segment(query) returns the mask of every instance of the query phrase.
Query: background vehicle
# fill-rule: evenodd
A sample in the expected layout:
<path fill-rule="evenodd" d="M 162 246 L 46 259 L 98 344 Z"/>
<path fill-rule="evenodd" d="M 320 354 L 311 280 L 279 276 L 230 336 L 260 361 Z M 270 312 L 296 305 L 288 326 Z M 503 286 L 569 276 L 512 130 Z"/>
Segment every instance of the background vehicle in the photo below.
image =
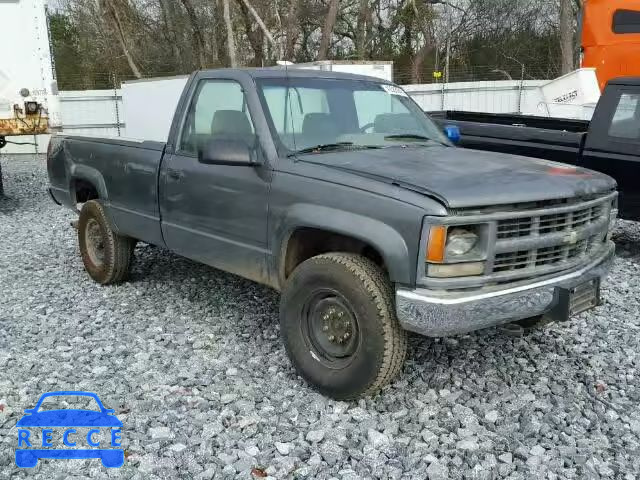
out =
<path fill-rule="evenodd" d="M 608 174 L 617 181 L 620 194 L 620 213 L 623 218 L 634 220 L 640 219 L 640 119 L 640 78 L 621 78 L 610 82 L 597 106 L 592 121 L 586 121 L 512 115 L 498 115 L 468 112 L 432 112 L 432 118 L 441 125 L 457 125 L 462 133 L 460 145 L 467 148 L 523 155 L 557 161 L 592 169 Z"/>
<path fill-rule="evenodd" d="M 610 80 L 623 76 L 635 76 L 640 75 L 640 0 L 586 0 L 583 7 L 582 28 L 582 67 L 591 67 L 596 68 L 598 80 L 602 91 Z"/>
<path fill-rule="evenodd" d="M 614 248 L 608 237 L 616 195 L 611 177 L 578 168 L 570 174 L 556 175 L 556 164 L 507 155 L 457 150 L 402 89 L 386 81 L 338 73 L 271 69 L 237 70 L 198 71 L 189 78 L 177 107 L 166 143 L 137 140 L 54 136 L 46 158 L 53 200 L 79 211 L 78 236 L 84 266 L 92 278 L 101 284 L 119 283 L 125 279 L 136 240 L 168 248 L 184 256 L 282 290 L 279 327 L 288 353 L 299 373 L 323 393 L 343 400 L 377 392 L 401 370 L 407 347 L 405 329 L 431 336 L 446 336 L 533 317 L 562 320 L 599 303 L 599 285 L 612 260 Z"/>
<path fill-rule="evenodd" d="M 20 0 L 18 1 L 0 2 L 0 21 L 3 39 L 0 45 L 0 151 L 8 145 L 15 146 L 14 153 L 20 152 L 20 144 L 32 144 L 38 141 L 36 135 L 50 132 L 60 125 L 58 94 L 54 68 L 50 51 L 47 20 L 44 0 Z M 3 192 L 2 183 L 2 171 L 0 165 L 0 196 Z"/>

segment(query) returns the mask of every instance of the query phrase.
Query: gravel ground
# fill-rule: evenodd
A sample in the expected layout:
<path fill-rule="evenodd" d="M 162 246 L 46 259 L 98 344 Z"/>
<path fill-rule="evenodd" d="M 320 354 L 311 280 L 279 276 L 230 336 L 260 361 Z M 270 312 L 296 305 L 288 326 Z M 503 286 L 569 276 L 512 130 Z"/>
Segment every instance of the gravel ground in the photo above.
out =
<path fill-rule="evenodd" d="M 133 478 L 258 478 L 262 473 L 277 478 L 434 478 L 640 478 L 640 328 L 639 311 L 640 225 L 620 221 L 616 233 L 620 252 L 611 276 L 604 288 L 605 304 L 562 325 L 555 325 L 524 338 L 512 338 L 492 329 L 441 341 L 412 336 L 409 360 L 400 379 L 375 398 L 349 403 L 331 401 L 310 390 L 295 374 L 280 345 L 277 320 L 277 295 L 272 290 L 178 257 L 155 247 L 139 246 L 130 282 L 122 286 L 100 287 L 90 281 L 81 264 L 74 230 L 68 225 L 74 214 L 54 205 L 45 193 L 46 173 L 42 157 L 2 157 L 8 199 L 0 200 L 0 478 L 124 477 Z M 16 420 L 45 392 L 53 390 L 93 390 L 121 418 L 127 459 L 122 469 L 104 469 L 98 460 L 42 460 L 34 470 L 15 468 Z"/>

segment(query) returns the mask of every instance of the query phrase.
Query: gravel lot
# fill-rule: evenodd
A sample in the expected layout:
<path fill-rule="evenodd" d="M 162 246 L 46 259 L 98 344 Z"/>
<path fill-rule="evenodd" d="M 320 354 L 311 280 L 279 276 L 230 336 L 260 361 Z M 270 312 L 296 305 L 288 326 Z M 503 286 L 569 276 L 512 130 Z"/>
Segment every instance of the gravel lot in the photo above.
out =
<path fill-rule="evenodd" d="M 251 478 L 264 471 L 274 478 L 428 478 L 640 478 L 640 300 L 640 226 L 633 222 L 619 222 L 616 234 L 620 253 L 604 292 L 606 304 L 563 325 L 555 325 L 524 338 L 509 337 L 494 329 L 441 341 L 412 336 L 409 360 L 400 379 L 376 398 L 350 403 L 330 401 L 310 390 L 294 372 L 280 345 L 277 321 L 277 294 L 269 289 L 147 246 L 138 247 L 131 281 L 123 286 L 99 287 L 83 272 L 70 212 L 54 205 L 45 193 L 46 171 L 43 157 L 1 157 L 8 199 L 0 200 L 0 478 L 122 477 L 127 478 Z M 95 390 L 108 408 L 114 408 L 122 422 L 127 459 L 122 469 L 104 469 L 98 460 L 42 460 L 34 470 L 15 468 L 16 420 L 45 392 L 53 390 Z"/>

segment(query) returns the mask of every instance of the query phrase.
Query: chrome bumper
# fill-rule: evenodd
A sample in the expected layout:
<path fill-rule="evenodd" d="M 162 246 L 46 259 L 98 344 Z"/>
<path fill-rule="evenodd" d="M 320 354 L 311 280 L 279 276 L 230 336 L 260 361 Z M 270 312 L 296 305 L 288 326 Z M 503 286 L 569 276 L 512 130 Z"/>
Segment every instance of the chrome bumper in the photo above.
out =
<path fill-rule="evenodd" d="M 445 294 L 424 289 L 411 290 L 400 288 L 396 290 L 396 308 L 399 321 L 403 328 L 426 336 L 435 337 L 455 335 L 549 313 L 558 304 L 558 293 L 562 290 L 570 289 L 595 278 L 605 278 L 613 262 L 615 247 L 613 243 L 609 241 L 606 251 L 588 265 L 558 276 L 505 289 L 461 294 Z"/>

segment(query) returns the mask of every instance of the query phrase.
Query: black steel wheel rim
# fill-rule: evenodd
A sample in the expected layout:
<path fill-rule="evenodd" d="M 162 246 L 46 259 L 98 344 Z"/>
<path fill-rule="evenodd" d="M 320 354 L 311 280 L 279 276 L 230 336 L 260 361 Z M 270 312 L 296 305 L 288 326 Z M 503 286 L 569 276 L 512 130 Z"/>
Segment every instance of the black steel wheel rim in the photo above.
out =
<path fill-rule="evenodd" d="M 310 352 L 313 357 L 328 368 L 337 369 L 345 368 L 351 363 L 360 346 L 360 334 L 357 316 L 346 299 L 339 293 L 332 289 L 319 289 L 312 292 L 306 299 L 302 306 L 301 319 L 302 332 Z"/>

